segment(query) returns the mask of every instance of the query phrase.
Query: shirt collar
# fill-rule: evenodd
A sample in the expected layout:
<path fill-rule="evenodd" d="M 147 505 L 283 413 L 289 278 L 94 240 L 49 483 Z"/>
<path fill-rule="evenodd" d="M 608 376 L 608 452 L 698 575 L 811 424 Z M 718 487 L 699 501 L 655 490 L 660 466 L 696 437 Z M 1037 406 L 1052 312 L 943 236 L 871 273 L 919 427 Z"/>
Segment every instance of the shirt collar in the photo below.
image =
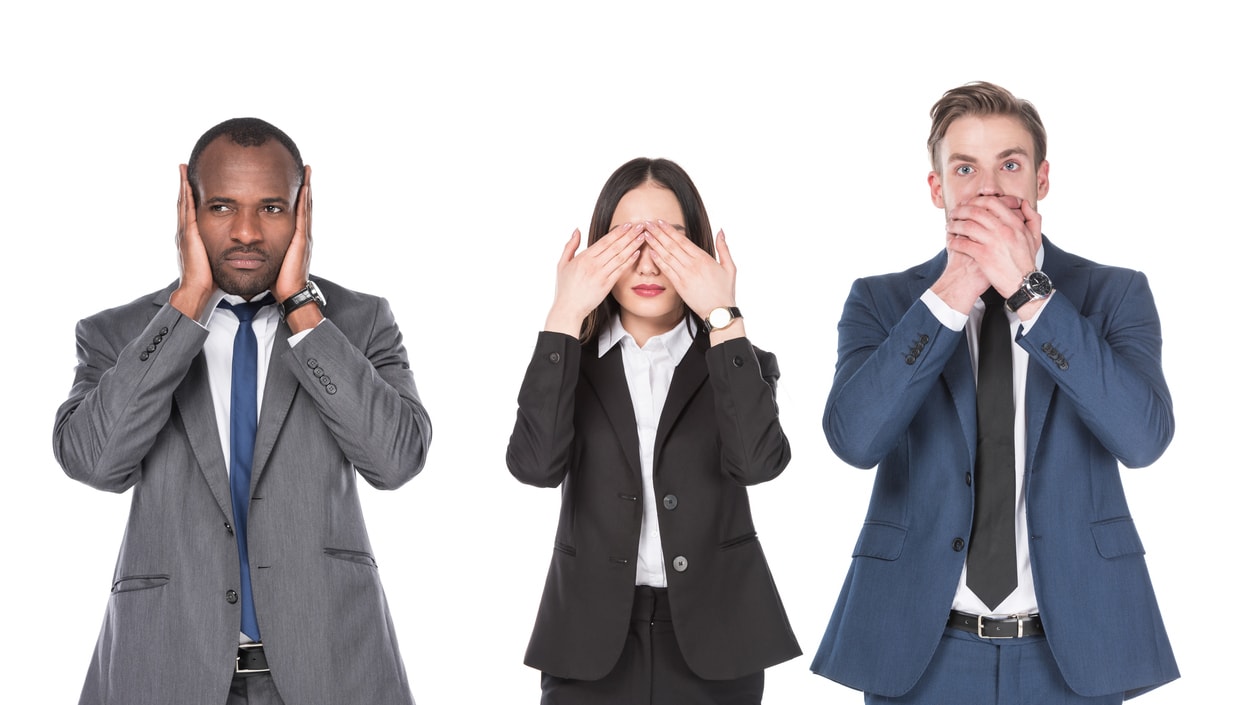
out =
<path fill-rule="evenodd" d="M 693 339 L 689 326 L 688 316 L 686 314 L 677 325 L 669 331 L 649 339 L 644 347 L 660 345 L 667 353 L 674 364 L 678 365 L 690 347 Z M 633 337 L 625 329 L 622 325 L 620 316 L 616 313 L 598 337 L 598 357 L 604 357 L 615 345 L 622 344 L 637 347 Z"/>

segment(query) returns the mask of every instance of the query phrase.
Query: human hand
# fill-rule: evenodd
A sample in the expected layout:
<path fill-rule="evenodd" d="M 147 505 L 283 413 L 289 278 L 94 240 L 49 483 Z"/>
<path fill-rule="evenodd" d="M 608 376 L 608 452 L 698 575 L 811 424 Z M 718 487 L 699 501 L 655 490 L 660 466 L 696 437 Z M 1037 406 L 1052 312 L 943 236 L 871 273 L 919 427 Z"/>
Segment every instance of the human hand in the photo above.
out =
<path fill-rule="evenodd" d="M 1027 201 L 1011 196 L 980 196 L 958 206 L 951 211 L 947 229 L 952 237 L 949 246 L 951 250 L 970 256 L 980 268 L 988 282 L 1004 297 L 1008 297 L 1018 290 L 1025 275 L 1036 268 L 1036 255 L 1041 243 L 1041 217 Z"/>
<path fill-rule="evenodd" d="M 736 306 L 735 291 L 736 269 L 721 229 L 715 238 L 716 260 L 671 225 L 660 220 L 645 222 L 645 237 L 653 251 L 652 257 L 662 274 L 666 277 L 689 308 L 704 319 L 716 308 Z"/>
<path fill-rule="evenodd" d="M 180 278 L 179 285 L 170 297 L 171 305 L 189 318 L 198 320 L 216 288 L 207 253 L 197 225 L 195 201 L 188 178 L 186 163 L 179 166 L 180 185 L 176 208 L 177 214 L 176 246 L 178 254 Z"/>
<path fill-rule="evenodd" d="M 588 248 L 576 255 L 581 239 L 580 231 L 576 229 L 566 243 L 557 266 L 555 298 L 545 324 L 545 330 L 567 334 L 577 338 L 584 319 L 602 303 L 620 277 L 638 260 L 644 239 L 644 224 L 624 223 L 612 229 Z"/>
<path fill-rule="evenodd" d="M 282 302 L 306 287 L 309 277 L 309 269 L 312 256 L 312 210 L 311 167 L 305 164 L 303 185 L 297 195 L 296 214 L 293 236 L 286 251 L 272 291 L 276 301 Z M 324 318 L 318 305 L 304 305 L 293 311 L 286 320 L 290 330 L 295 333 L 314 327 Z"/>

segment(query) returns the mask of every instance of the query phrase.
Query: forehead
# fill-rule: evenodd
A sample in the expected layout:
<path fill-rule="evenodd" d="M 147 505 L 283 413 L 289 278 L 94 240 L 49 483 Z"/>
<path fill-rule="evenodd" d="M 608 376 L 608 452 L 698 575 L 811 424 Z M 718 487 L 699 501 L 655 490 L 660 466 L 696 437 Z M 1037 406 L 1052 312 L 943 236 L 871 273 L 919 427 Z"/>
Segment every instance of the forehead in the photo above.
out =
<path fill-rule="evenodd" d="M 948 161 L 952 155 L 960 155 L 971 158 L 994 158 L 1010 150 L 1018 150 L 1034 159 L 1034 144 L 1031 134 L 1017 117 L 1002 115 L 968 115 L 957 119 L 949 126 L 940 142 L 939 158 L 942 163 Z"/>
<path fill-rule="evenodd" d="M 217 196 L 240 198 L 252 196 L 260 198 L 275 197 L 294 198 L 299 184 L 297 167 L 294 158 L 278 141 L 272 139 L 257 147 L 245 147 L 234 143 L 226 136 L 221 136 L 209 144 L 202 153 L 197 168 L 197 179 L 202 199 Z"/>
<path fill-rule="evenodd" d="M 617 205 L 612 218 L 612 226 L 627 222 L 635 222 L 651 219 L 662 219 L 673 224 L 684 224 L 682 208 L 675 194 L 667 188 L 652 182 L 647 182 L 625 193 Z"/>

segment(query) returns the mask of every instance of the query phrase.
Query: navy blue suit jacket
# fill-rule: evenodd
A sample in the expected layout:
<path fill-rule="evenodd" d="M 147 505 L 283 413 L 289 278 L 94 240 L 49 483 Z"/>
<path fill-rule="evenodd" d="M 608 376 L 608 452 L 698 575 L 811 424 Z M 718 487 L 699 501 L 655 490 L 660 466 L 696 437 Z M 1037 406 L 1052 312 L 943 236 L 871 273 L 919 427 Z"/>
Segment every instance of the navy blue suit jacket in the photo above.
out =
<path fill-rule="evenodd" d="M 1139 272 L 1100 265 L 1059 250 L 1046 240 L 1043 267 L 1057 289 L 1029 332 L 1016 340 L 1030 355 L 1026 392 L 1026 496 L 1032 570 L 1045 635 L 1067 685 L 1082 695 L 1143 692 L 1179 676 L 1146 568 L 1144 551 L 1126 502 L 1117 465 L 1140 467 L 1154 462 L 1166 448 L 1175 430 L 1171 401 L 1161 367 L 1161 329 L 1146 277 Z M 975 382 L 965 332 L 946 329 L 919 299 L 946 267 L 946 252 L 905 272 L 856 280 L 839 323 L 839 358 L 823 424 L 832 449 L 847 463 L 860 468 L 878 467 L 869 507 L 844 586 L 811 668 L 817 673 L 863 691 L 896 697 L 909 691 L 927 667 L 943 633 L 964 562 L 972 524 L 976 418 Z"/>

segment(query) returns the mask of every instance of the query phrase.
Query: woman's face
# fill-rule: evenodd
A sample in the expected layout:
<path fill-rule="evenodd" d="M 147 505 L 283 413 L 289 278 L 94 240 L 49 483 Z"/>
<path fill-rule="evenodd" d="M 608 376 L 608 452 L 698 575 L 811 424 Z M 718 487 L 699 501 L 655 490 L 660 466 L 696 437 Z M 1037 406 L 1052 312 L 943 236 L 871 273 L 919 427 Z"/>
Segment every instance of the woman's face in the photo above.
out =
<path fill-rule="evenodd" d="M 641 346 L 650 338 L 669 331 L 682 319 L 684 312 L 682 299 L 659 269 L 650 246 L 646 244 L 641 247 L 641 254 L 635 264 L 622 274 L 611 290 L 612 295 L 621 307 L 620 316 L 624 327 Z M 619 202 L 612 216 L 611 227 L 650 220 L 663 220 L 686 235 L 686 226 L 680 204 L 673 192 L 653 182 L 647 182 L 625 194 Z"/>

